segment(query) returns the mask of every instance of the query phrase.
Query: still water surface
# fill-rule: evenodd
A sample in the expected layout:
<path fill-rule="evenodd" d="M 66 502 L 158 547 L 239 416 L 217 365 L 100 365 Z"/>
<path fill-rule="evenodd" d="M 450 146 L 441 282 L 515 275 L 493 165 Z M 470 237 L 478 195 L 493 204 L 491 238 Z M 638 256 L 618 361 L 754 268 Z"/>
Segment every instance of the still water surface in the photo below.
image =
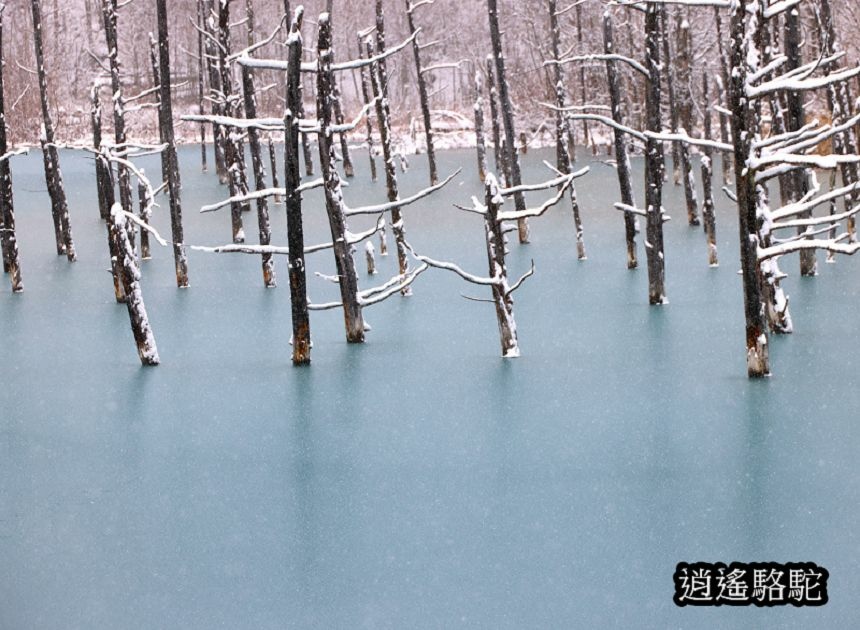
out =
<path fill-rule="evenodd" d="M 79 257 L 74 266 L 56 256 L 38 152 L 14 162 L 16 202 L 26 293 L 0 292 L 0 624 L 3 630 L 201 628 L 859 628 L 860 498 L 856 315 L 860 306 L 856 260 L 823 265 L 818 279 L 797 279 L 797 260 L 784 261 L 797 334 L 772 341 L 774 377 L 761 383 L 746 380 L 736 228 L 728 202 L 717 200 L 722 267 L 708 268 L 703 233 L 685 225 L 681 190 L 668 190 L 667 261 L 669 307 L 648 307 L 646 270 L 627 272 L 615 173 L 599 161 L 579 184 L 589 260 L 577 262 L 568 203 L 532 223 L 532 245 L 511 244 L 510 267 L 520 274 L 534 258 L 538 273 L 516 295 L 522 359 L 501 360 L 492 305 L 463 300 L 481 291 L 440 270 L 423 274 L 409 299 L 396 297 L 365 312 L 372 329 L 364 346 L 346 345 L 339 312 L 313 313 L 313 364 L 308 370 L 291 367 L 289 303 L 285 259 L 277 260 L 280 289 L 265 290 L 257 257 L 190 253 L 191 289 L 175 289 L 170 251 L 159 248 L 144 266 L 144 293 L 163 364 L 151 370 L 139 367 L 124 307 L 114 304 L 104 231 L 96 209 L 91 162 L 79 155 L 62 154 Z M 823 609 L 677 609 L 672 603 L 674 564 L 695 561 L 813 561 L 830 569 L 830 603 Z M 478 193 L 471 151 L 442 153 L 440 173 L 467 167 L 446 190 L 406 211 L 407 235 L 418 251 L 486 273 L 481 220 L 451 207 Z M 230 241 L 229 211 L 200 216 L 195 210 L 226 195 L 212 174 L 200 175 L 197 148 L 182 149 L 186 241 L 208 246 Z M 352 205 L 385 200 L 384 182 L 369 184 L 364 156 L 356 156 L 359 173 L 345 194 Z M 311 194 L 306 202 L 307 242 L 329 240 L 320 198 Z M 400 182 L 404 196 L 427 185 L 422 155 Z M 314 301 L 335 300 L 335 285 L 313 276 L 308 284 Z M 542 151 L 527 155 L 526 180 L 546 179 Z M 275 244 L 286 242 L 283 205 L 272 207 Z M 361 279 L 363 288 L 384 281 L 397 262 L 392 257 L 377 259 L 383 275 Z M 311 269 L 334 274 L 330 252 L 310 256 Z M 154 222 L 169 235 L 166 202 Z M 248 242 L 255 242 L 255 216 L 245 215 Z"/>

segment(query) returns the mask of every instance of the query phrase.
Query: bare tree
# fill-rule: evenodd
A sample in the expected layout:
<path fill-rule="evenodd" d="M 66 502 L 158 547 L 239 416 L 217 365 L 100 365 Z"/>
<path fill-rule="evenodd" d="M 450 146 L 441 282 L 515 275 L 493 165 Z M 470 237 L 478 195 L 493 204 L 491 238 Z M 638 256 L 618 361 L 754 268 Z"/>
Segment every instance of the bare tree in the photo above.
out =
<path fill-rule="evenodd" d="M 416 69 L 416 78 L 426 140 L 430 182 L 432 186 L 438 182 L 438 176 L 433 138 L 431 115 L 427 87 L 424 75 L 425 69 L 422 68 L 421 51 L 413 13 L 418 7 L 427 4 L 427 0 L 420 0 L 416 3 L 411 0 L 406 0 L 406 15 L 410 34 L 415 35 L 412 41 L 413 52 Z"/>
<path fill-rule="evenodd" d="M 173 122 L 170 71 L 170 49 L 166 0 L 157 0 L 156 4 L 157 12 L 160 74 L 161 78 L 159 89 L 160 97 L 159 120 L 161 132 L 166 144 L 164 151 L 168 167 L 168 177 L 167 181 L 170 207 L 171 226 L 176 278 L 178 288 L 184 288 L 189 286 L 187 262 L 182 221 L 181 184 L 174 132 Z"/>
<path fill-rule="evenodd" d="M 42 112 L 42 131 L 40 135 L 45 171 L 46 183 L 51 202 L 58 256 L 65 254 L 70 262 L 74 262 L 76 258 L 68 208 L 59 161 L 59 156 L 56 144 L 53 122 L 50 111 L 42 32 L 42 25 L 40 0 L 31 0 L 35 54 Z"/>
<path fill-rule="evenodd" d="M 502 45 L 497 0 L 487 0 L 490 34 L 498 85 L 501 115 L 505 136 L 505 156 L 509 163 L 511 174 L 511 183 L 515 189 L 522 184 L 519 158 L 516 148 L 513 110 L 506 73 L 504 56 Z M 529 232 L 527 219 L 523 216 L 518 222 L 518 234 L 520 243 L 527 243 L 529 239 Z M 521 191 L 514 194 L 516 210 L 520 212 L 525 210 L 525 198 Z"/>
<path fill-rule="evenodd" d="M 22 279 L 16 233 L 11 173 L 8 150 L 4 79 L 4 68 L 5 62 L 3 50 L 4 16 L 6 5 L 0 2 L 0 247 L 2 251 L 3 271 L 9 274 L 11 283 L 12 291 L 16 293 L 22 292 L 24 288 Z"/>

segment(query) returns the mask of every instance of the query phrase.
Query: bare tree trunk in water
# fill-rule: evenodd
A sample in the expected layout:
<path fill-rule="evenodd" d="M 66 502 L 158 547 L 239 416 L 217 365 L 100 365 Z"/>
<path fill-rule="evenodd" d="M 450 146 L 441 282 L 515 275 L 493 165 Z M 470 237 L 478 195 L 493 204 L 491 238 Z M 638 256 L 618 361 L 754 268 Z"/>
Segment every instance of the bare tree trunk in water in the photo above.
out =
<path fill-rule="evenodd" d="M 522 185 L 519 157 L 516 148 L 513 112 L 506 75 L 504 55 L 502 49 L 497 0 L 488 0 L 488 12 L 490 27 L 490 34 L 497 75 L 501 113 L 505 134 L 505 153 L 510 165 L 512 186 L 518 186 Z M 527 219 L 521 217 L 518 221 L 518 234 L 520 243 L 529 243 L 529 231 Z M 523 192 L 519 192 L 514 195 L 515 208 L 517 212 L 525 211 L 526 206 Z"/>

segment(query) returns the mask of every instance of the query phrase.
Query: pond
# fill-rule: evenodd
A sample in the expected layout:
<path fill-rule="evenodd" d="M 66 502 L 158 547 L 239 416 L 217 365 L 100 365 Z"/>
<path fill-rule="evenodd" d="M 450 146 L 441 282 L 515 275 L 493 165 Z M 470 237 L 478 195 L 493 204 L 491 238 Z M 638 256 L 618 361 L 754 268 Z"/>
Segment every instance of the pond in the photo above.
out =
<path fill-rule="evenodd" d="M 685 224 L 681 189 L 667 186 L 667 307 L 648 307 L 646 270 L 627 271 L 622 216 L 611 208 L 619 193 L 613 169 L 588 155 L 579 158 L 592 172 L 577 182 L 589 260 L 578 262 L 568 201 L 532 223 L 532 244 L 510 243 L 511 274 L 523 273 L 533 259 L 538 272 L 515 295 L 522 358 L 501 359 L 493 306 L 461 297 L 487 297 L 449 272 L 430 270 L 416 281 L 413 295 L 367 308 L 367 344 L 348 345 L 338 311 L 312 312 L 313 364 L 301 369 L 290 365 L 290 310 L 285 258 L 275 261 L 280 288 L 264 289 L 258 256 L 190 253 L 191 289 L 176 290 L 171 252 L 159 247 L 143 266 L 143 290 L 163 365 L 140 368 L 124 307 L 114 302 L 104 225 L 98 219 L 92 161 L 79 154 L 61 154 L 79 260 L 73 266 L 55 255 L 49 206 L 38 151 L 13 162 L 24 294 L 0 291 L 0 626 L 13 630 L 149 628 L 725 628 L 858 627 L 860 495 L 856 316 L 860 303 L 855 260 L 820 265 L 819 278 L 799 279 L 796 259 L 782 261 L 797 333 L 771 341 L 773 377 L 759 382 L 746 379 L 736 220 L 724 195 L 717 200 L 720 268 L 708 268 L 704 233 Z M 680 561 L 812 561 L 830 570 L 830 603 L 822 608 L 678 608 L 672 603 L 674 566 Z M 440 174 L 465 169 L 448 187 L 405 211 L 407 236 L 418 252 L 487 273 L 481 218 L 454 209 L 480 193 L 472 150 L 440 153 Z M 199 246 L 230 242 L 229 210 L 200 215 L 198 208 L 227 196 L 213 174 L 200 174 L 198 147 L 181 148 L 186 241 Z M 370 183 L 365 155 L 355 154 L 357 174 L 345 193 L 351 205 L 385 201 L 385 182 Z M 330 240 L 319 194 L 309 194 L 305 204 L 307 243 Z M 404 196 L 428 185 L 423 155 L 399 179 Z M 544 149 L 524 156 L 526 181 L 547 180 Z M 311 275 L 308 290 L 315 303 L 336 299 L 336 285 Z M 385 282 L 397 263 L 391 255 L 377 260 L 382 274 L 368 279 L 358 256 L 362 288 Z M 285 212 L 281 204 L 272 208 L 274 243 L 286 244 Z M 330 251 L 308 257 L 310 270 L 335 273 Z M 153 223 L 169 236 L 166 202 Z M 256 217 L 246 214 L 246 232 L 255 243 Z M 641 203 L 641 161 L 633 165 Z M 354 232 L 371 223 L 351 221 Z"/>

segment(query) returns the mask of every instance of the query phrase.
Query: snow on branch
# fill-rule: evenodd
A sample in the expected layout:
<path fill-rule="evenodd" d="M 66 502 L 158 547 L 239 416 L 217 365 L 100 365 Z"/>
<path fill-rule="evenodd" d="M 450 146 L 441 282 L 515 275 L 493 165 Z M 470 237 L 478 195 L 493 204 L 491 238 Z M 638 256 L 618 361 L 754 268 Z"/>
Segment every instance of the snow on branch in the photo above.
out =
<path fill-rule="evenodd" d="M 368 214 L 379 214 L 385 212 L 394 208 L 398 208 L 412 204 L 444 187 L 460 173 L 462 169 L 458 169 L 453 173 L 441 182 L 430 187 L 424 189 L 409 197 L 381 204 L 372 205 L 353 208 L 346 207 L 344 213 L 346 216 L 350 216 Z"/>
<path fill-rule="evenodd" d="M 546 66 L 557 64 L 561 65 L 574 62 L 616 61 L 627 64 L 638 72 L 647 77 L 649 74 L 646 68 L 640 63 L 634 59 L 618 54 L 587 54 L 562 58 L 558 60 L 546 60 L 543 65 Z"/>
<path fill-rule="evenodd" d="M 364 58 L 331 64 L 330 69 L 334 72 L 359 69 L 381 61 L 403 49 L 415 39 L 421 30 L 419 27 L 409 38 L 383 52 L 368 58 Z M 248 57 L 241 57 L 236 60 L 241 65 L 252 68 L 287 71 L 288 67 L 288 61 L 276 59 L 259 59 Z M 314 73 L 318 71 L 318 61 L 302 62 L 301 67 L 302 72 Z"/>
<path fill-rule="evenodd" d="M 251 192 L 231 197 L 213 204 L 205 205 L 201 207 L 200 212 L 204 213 L 216 211 L 234 203 L 242 203 L 262 198 L 266 198 L 276 196 L 286 196 L 287 193 L 285 187 L 274 187 Z M 316 188 L 322 187 L 324 183 L 321 177 L 302 184 L 295 190 L 300 193 Z"/>
<path fill-rule="evenodd" d="M 497 277 L 483 277 L 472 274 L 464 270 L 454 263 L 445 261 L 439 261 L 426 256 L 417 254 L 408 242 L 404 242 L 405 247 L 415 259 L 430 266 L 452 272 L 469 282 L 480 285 L 489 286 L 499 286 L 501 282 L 501 278 Z"/>

